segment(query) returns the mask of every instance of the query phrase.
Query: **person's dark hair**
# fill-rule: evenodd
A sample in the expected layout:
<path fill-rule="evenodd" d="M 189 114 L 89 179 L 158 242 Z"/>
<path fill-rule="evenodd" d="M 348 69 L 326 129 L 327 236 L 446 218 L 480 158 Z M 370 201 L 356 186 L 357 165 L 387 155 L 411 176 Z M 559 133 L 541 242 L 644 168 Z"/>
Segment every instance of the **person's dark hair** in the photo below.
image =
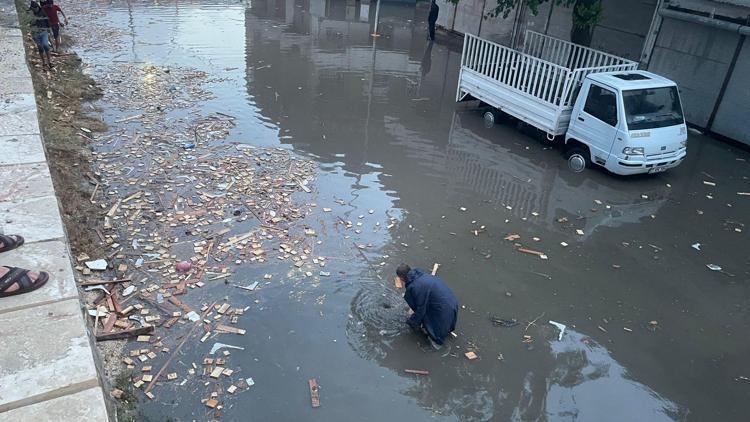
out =
<path fill-rule="evenodd" d="M 406 280 L 407 275 L 411 270 L 410 266 L 404 263 L 400 264 L 396 270 L 396 272 L 397 276 L 398 276 L 404 280 Z"/>

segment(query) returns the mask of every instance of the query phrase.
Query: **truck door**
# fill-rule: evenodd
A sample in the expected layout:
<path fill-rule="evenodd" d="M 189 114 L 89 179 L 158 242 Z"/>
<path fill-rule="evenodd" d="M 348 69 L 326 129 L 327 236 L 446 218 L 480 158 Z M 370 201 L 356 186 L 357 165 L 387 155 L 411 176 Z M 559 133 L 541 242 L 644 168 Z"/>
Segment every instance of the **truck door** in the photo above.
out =
<path fill-rule="evenodd" d="M 604 165 L 609 156 L 617 132 L 618 118 L 618 104 L 616 92 L 592 82 L 589 87 L 584 107 L 575 109 L 578 111 L 574 124 L 579 137 L 584 138 L 578 140 L 590 146 L 592 156 L 592 161 L 597 164 Z"/>

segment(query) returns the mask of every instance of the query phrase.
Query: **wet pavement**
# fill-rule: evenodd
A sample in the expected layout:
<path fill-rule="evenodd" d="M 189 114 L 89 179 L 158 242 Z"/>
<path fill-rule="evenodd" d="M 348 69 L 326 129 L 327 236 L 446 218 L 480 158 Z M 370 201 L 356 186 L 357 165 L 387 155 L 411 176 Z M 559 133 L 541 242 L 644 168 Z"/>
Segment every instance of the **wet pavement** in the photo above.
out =
<path fill-rule="evenodd" d="M 174 119 L 218 112 L 236 117 L 227 137 L 212 142 L 211 148 L 238 143 L 284 148 L 318 163 L 319 171 L 304 223 L 315 229 L 321 242 L 314 254 L 327 257 L 330 277 L 298 278 L 284 262 L 244 265 L 236 273 L 251 282 L 270 272 L 280 276 L 253 293 L 218 284 L 208 286 L 206 296 L 227 296 L 250 307 L 241 323 L 248 335 L 217 340 L 245 347 L 232 353 L 233 366 L 256 383 L 251 389 L 226 399 L 221 417 L 226 420 L 623 420 L 745 420 L 750 383 L 738 377 L 750 376 L 744 357 L 748 354 L 748 224 L 750 197 L 736 194 L 750 191 L 750 153 L 699 135 L 690 135 L 688 160 L 673 171 L 654 176 L 622 178 L 595 170 L 573 175 L 559 152 L 532 131 L 506 121 L 488 128 L 475 104 L 454 104 L 461 43 L 444 35 L 433 45 L 425 43 L 426 5 L 382 4 L 378 39 L 370 38 L 375 9 L 359 2 L 244 2 L 91 3 L 98 25 L 112 26 L 105 43 L 81 41 L 76 48 L 95 79 L 112 77 L 119 63 L 147 66 L 192 68 L 208 74 L 210 96 L 170 115 Z M 439 275 L 452 287 L 462 305 L 456 337 L 439 353 L 404 325 L 405 309 L 392 285 L 394 268 L 403 261 L 427 269 L 440 262 Z M 150 420 L 206 420 L 215 414 L 200 403 L 206 387 L 196 384 L 163 386 L 152 402 L 141 395 L 140 414 Z M 178 372 L 201 360 L 210 346 L 196 343 L 179 358 Z M 103 116 L 116 131 L 116 120 L 134 114 L 100 102 Z M 307 380 L 315 377 L 321 386 L 321 408 L 311 410 Z M 546 253 L 546 260 L 516 251 L 515 243 Z M 515 327 L 493 326 L 491 317 L 519 320 Z M 561 340 L 549 319 L 568 325 Z M 430 376 L 405 375 L 404 369 L 428 370 Z M 480 358 L 469 362 L 462 353 L 473 349 Z M 723 271 L 709 271 L 707 264 L 720 265 Z M 518 240 L 503 240 L 508 234 L 519 234 Z"/>

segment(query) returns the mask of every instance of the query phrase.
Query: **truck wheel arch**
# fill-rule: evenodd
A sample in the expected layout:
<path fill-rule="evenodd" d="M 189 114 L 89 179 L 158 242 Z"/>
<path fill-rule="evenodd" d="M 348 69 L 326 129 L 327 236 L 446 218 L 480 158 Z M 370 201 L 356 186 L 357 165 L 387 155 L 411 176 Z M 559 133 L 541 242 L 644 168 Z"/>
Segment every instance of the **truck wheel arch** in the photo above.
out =
<path fill-rule="evenodd" d="M 568 161 L 568 165 L 571 170 L 575 172 L 581 172 L 586 168 L 592 166 L 591 152 L 589 147 L 585 144 L 573 138 L 566 140 L 565 149 L 565 157 Z"/>

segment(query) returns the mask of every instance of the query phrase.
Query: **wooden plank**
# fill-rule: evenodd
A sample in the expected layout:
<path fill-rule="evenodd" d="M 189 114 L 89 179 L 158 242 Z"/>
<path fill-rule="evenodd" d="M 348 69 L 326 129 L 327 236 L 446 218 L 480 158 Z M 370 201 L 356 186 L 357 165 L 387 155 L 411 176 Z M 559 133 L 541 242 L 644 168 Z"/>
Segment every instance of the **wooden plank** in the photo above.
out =
<path fill-rule="evenodd" d="M 533 255 L 539 256 L 546 255 L 542 252 L 524 248 L 518 248 L 517 250 L 520 252 Z"/>
<path fill-rule="evenodd" d="M 394 280 L 394 282 L 395 288 L 399 289 L 403 288 L 403 284 L 400 278 L 401 277 L 396 276 Z"/>
<path fill-rule="evenodd" d="M 180 300 L 173 296 L 170 296 L 167 300 L 171 303 L 179 308 L 186 313 L 190 313 L 192 309 L 188 306 L 181 302 Z"/>
<path fill-rule="evenodd" d="M 319 387 L 317 383 L 316 379 L 310 379 L 308 382 L 311 398 L 311 404 L 314 409 L 320 407 Z"/>
<path fill-rule="evenodd" d="M 164 327 L 169 328 L 171 328 L 174 324 L 178 322 L 179 318 L 180 317 L 172 317 L 174 318 L 170 318 L 164 325 Z"/>
<path fill-rule="evenodd" d="M 110 312 L 114 312 L 115 310 L 114 304 L 111 296 L 112 295 L 108 296 L 107 295 L 106 300 L 108 309 Z"/>
<path fill-rule="evenodd" d="M 424 370 L 410 369 L 404 369 L 404 371 L 405 373 L 421 375 L 429 375 L 429 371 Z"/>
<path fill-rule="evenodd" d="M 151 334 L 154 330 L 154 326 L 147 326 L 133 329 L 114 332 L 110 333 L 100 334 L 96 335 L 96 341 L 103 341 L 123 339 L 146 334 Z"/>
<path fill-rule="evenodd" d="M 211 372 L 209 376 L 212 378 L 218 379 L 221 375 L 223 372 L 224 368 L 220 367 L 215 367 Z"/>
<path fill-rule="evenodd" d="M 116 213 L 122 201 L 123 200 L 119 199 L 118 200 L 111 208 L 107 213 L 106 215 L 109 217 L 113 217 Z"/>
<path fill-rule="evenodd" d="M 111 313 L 110 313 L 105 320 L 103 324 L 103 333 L 107 333 L 111 332 L 117 320 L 117 316 L 115 314 Z"/>
<path fill-rule="evenodd" d="M 112 291 L 112 293 L 110 296 L 110 300 L 112 301 L 113 307 L 114 312 L 118 313 L 118 314 L 122 312 L 122 308 L 119 299 L 119 295 L 117 291 Z"/>
<path fill-rule="evenodd" d="M 433 266 L 431 273 L 434 277 L 435 276 L 440 266 L 440 264 L 439 263 L 435 263 Z"/>
<path fill-rule="evenodd" d="M 221 324 L 220 324 L 216 326 L 215 330 L 221 332 L 231 333 L 240 335 L 244 335 L 246 332 L 246 330 L 234 327 Z"/>

